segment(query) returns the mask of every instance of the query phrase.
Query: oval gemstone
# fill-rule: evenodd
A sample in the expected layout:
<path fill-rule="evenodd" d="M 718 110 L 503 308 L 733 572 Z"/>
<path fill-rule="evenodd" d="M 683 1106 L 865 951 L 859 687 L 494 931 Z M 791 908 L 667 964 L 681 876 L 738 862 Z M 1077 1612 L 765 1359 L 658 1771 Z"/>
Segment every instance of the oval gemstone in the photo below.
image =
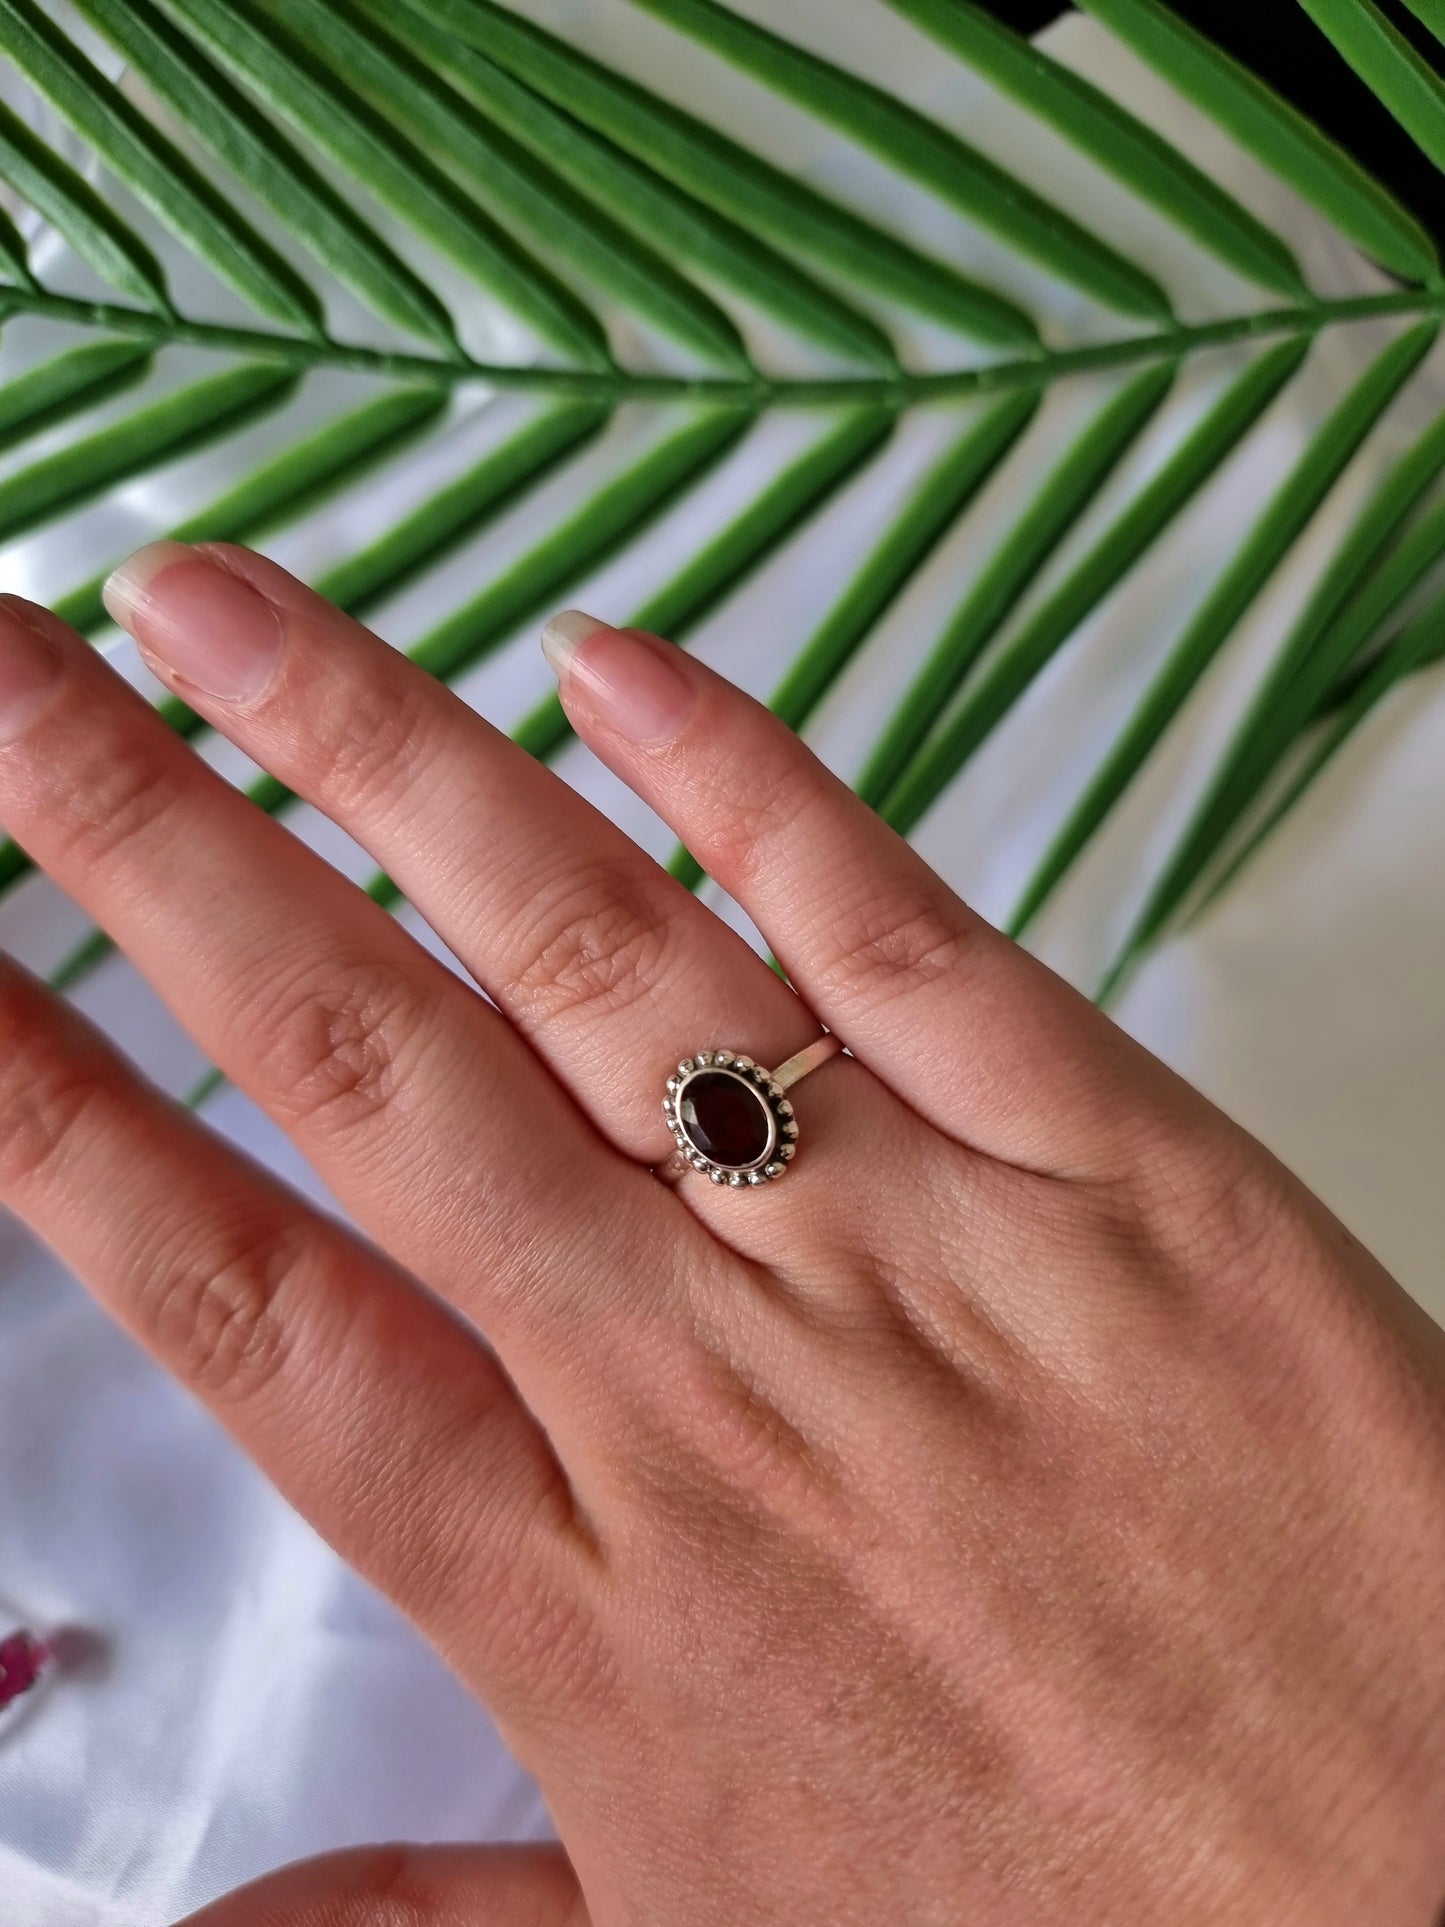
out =
<path fill-rule="evenodd" d="M 678 1118 L 684 1133 L 701 1154 L 716 1164 L 736 1171 L 763 1162 L 772 1148 L 774 1137 L 772 1116 L 763 1095 L 750 1082 L 725 1070 L 706 1070 L 689 1077 L 678 1097 Z"/>

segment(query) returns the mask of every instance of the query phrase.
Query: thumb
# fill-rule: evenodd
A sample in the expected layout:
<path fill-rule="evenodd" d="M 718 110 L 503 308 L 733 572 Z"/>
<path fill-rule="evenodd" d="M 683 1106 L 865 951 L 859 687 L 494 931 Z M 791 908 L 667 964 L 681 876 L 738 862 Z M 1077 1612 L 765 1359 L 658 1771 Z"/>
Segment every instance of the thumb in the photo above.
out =
<path fill-rule="evenodd" d="M 411 1927 L 588 1927 L 588 1916 L 577 1881 L 563 1850 L 556 1845 L 460 1846 L 415 1846 L 394 1844 L 329 1853 L 268 1874 L 191 1915 L 178 1927 L 392 1927 L 403 1920 Z"/>

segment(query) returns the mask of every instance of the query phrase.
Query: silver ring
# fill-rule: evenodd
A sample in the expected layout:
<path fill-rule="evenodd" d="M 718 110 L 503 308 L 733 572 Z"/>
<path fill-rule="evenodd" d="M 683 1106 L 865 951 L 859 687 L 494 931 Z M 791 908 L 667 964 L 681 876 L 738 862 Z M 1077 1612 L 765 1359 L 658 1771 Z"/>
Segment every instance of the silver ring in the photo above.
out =
<path fill-rule="evenodd" d="M 770 1072 L 748 1056 L 723 1049 L 703 1050 L 679 1063 L 667 1082 L 662 1109 L 677 1148 L 655 1174 L 672 1183 L 692 1169 L 714 1182 L 738 1187 L 768 1183 L 784 1175 L 796 1155 L 799 1127 L 787 1091 L 802 1078 L 844 1049 L 839 1039 L 827 1033 Z"/>

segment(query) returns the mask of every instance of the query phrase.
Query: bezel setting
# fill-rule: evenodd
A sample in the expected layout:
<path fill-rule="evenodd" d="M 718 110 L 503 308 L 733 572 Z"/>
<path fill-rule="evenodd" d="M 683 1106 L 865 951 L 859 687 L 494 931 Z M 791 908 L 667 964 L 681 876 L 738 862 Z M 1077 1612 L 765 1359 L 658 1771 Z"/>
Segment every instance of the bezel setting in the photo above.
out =
<path fill-rule="evenodd" d="M 668 1079 L 662 1109 L 683 1161 L 716 1184 L 740 1188 L 772 1182 L 784 1175 L 794 1157 L 799 1133 L 793 1106 L 769 1070 L 746 1055 L 723 1049 L 708 1049 L 682 1060 Z M 745 1164 L 728 1164 L 703 1151 L 690 1136 L 682 1118 L 683 1099 L 688 1085 L 702 1074 L 727 1076 L 745 1090 L 768 1125 L 765 1150 Z"/>

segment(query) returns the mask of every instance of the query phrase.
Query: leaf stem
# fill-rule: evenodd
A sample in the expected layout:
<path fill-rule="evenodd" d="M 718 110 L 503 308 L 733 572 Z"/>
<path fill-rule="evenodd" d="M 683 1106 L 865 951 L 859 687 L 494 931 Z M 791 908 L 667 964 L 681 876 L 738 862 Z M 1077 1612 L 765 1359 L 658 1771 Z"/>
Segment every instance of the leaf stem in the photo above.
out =
<path fill-rule="evenodd" d="M 661 375 L 535 365 L 500 364 L 374 349 L 354 344 L 216 324 L 6 284 L 0 286 L 0 322 L 17 313 L 36 314 L 160 345 L 181 342 L 302 368 L 322 366 L 449 386 L 475 382 L 502 389 L 567 395 L 615 404 L 628 400 L 706 402 L 745 407 L 869 404 L 900 410 L 923 403 L 1003 390 L 1046 386 L 1071 374 L 1181 357 L 1201 349 L 1272 337 L 1316 335 L 1328 327 L 1391 316 L 1445 316 L 1445 288 L 1410 287 L 1382 294 L 1274 308 L 1192 325 L 1180 325 L 1103 342 L 944 371 L 809 378 Z"/>

